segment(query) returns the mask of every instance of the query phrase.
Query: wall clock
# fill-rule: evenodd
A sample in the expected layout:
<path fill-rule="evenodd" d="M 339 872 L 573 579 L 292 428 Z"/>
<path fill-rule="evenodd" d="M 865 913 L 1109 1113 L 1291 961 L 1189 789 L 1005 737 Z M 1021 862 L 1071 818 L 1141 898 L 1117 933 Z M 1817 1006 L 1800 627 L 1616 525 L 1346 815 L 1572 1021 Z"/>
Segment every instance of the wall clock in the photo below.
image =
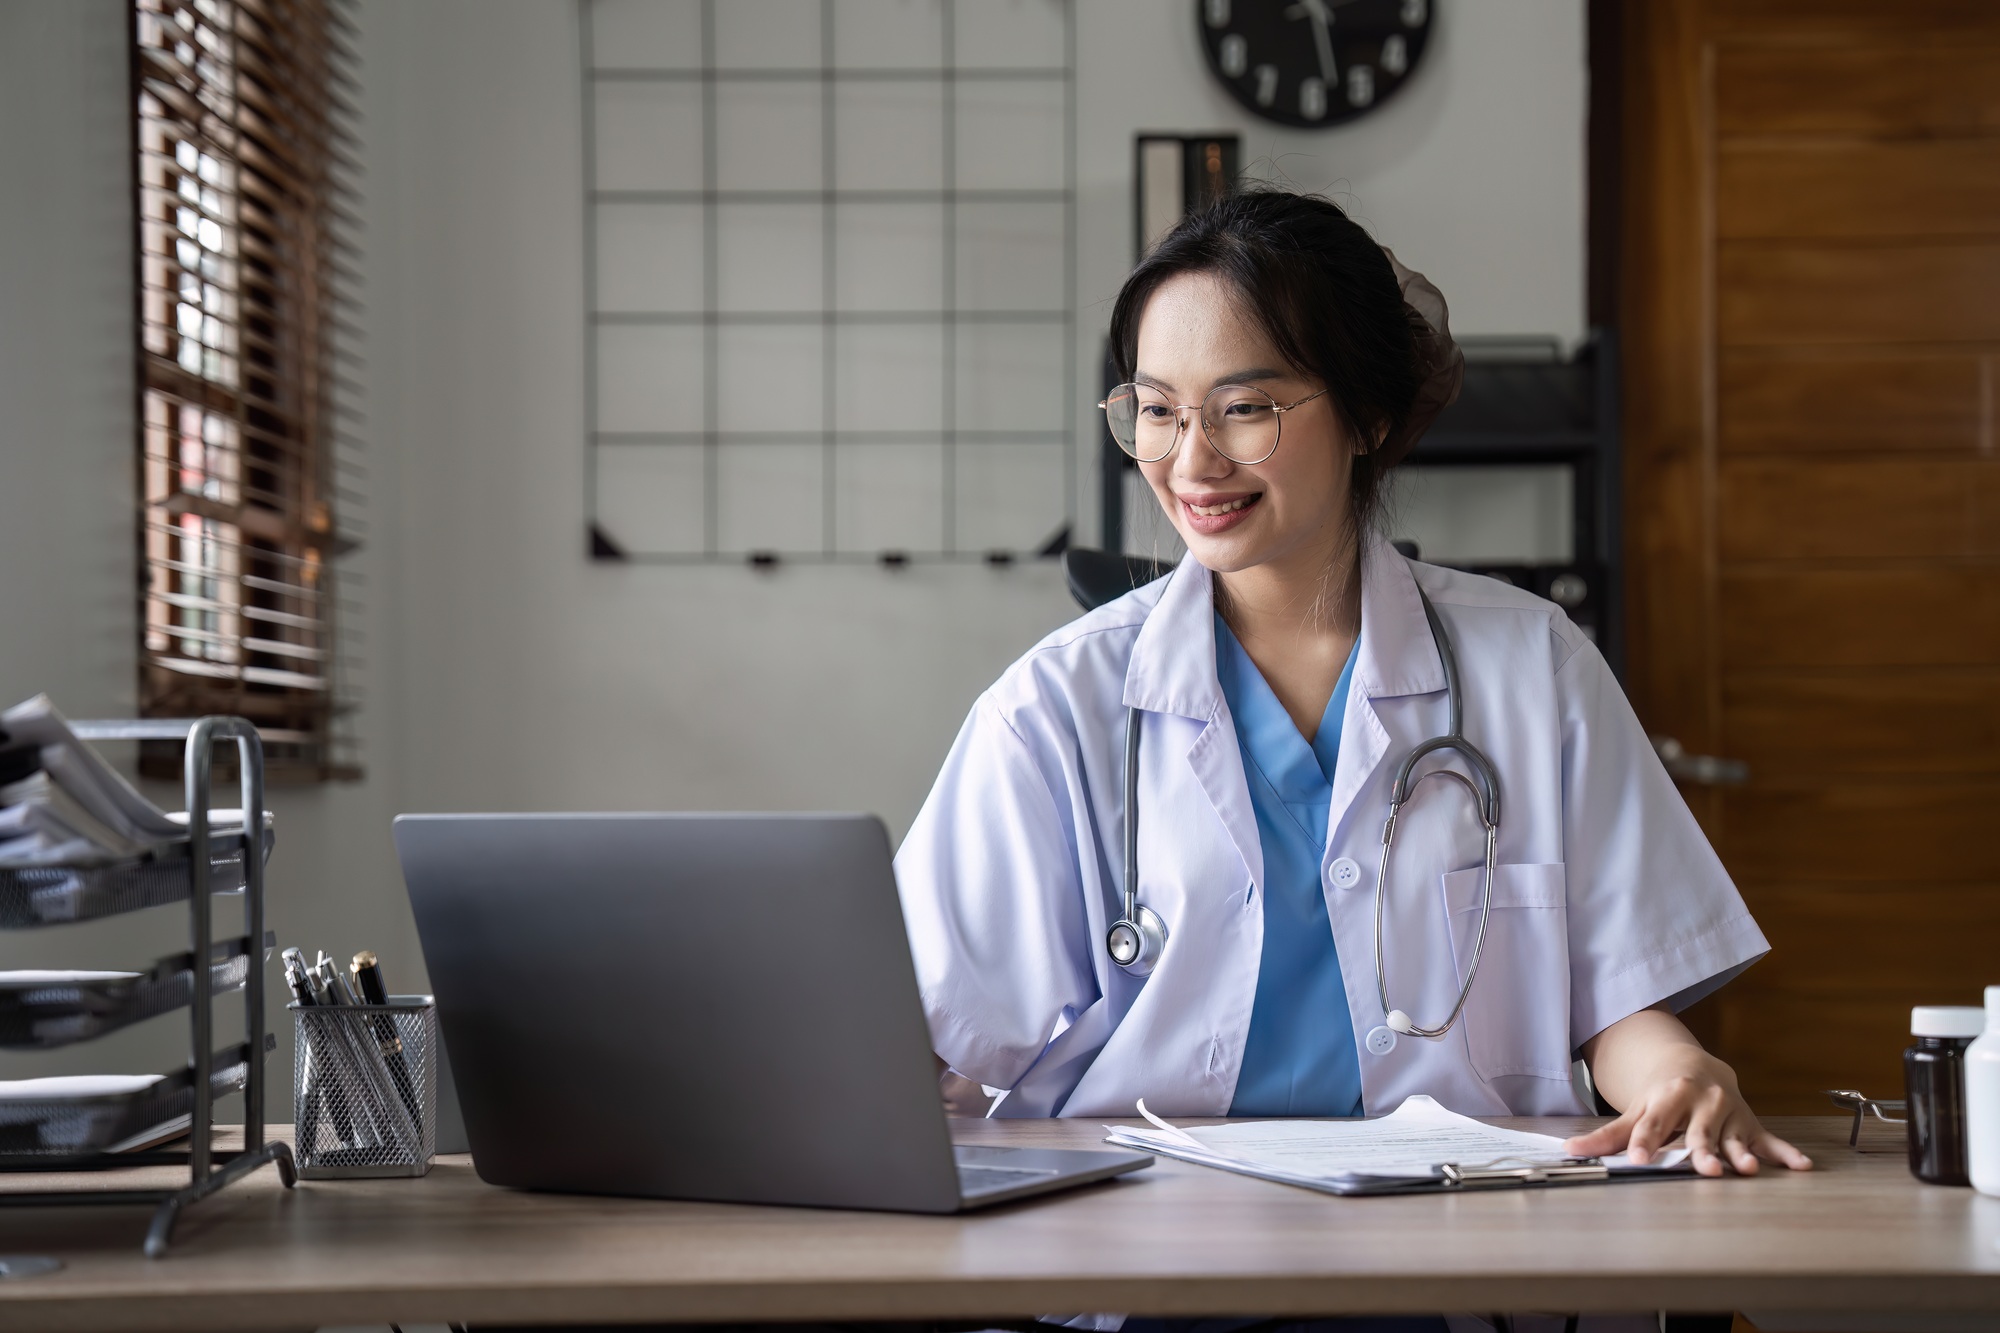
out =
<path fill-rule="evenodd" d="M 1435 0 L 1197 0 L 1195 7 L 1200 38 L 1211 73 L 1245 109 L 1271 122 L 1305 128 L 1332 126 L 1358 118 L 1380 106 L 1409 80 L 1423 54 L 1434 18 Z"/>

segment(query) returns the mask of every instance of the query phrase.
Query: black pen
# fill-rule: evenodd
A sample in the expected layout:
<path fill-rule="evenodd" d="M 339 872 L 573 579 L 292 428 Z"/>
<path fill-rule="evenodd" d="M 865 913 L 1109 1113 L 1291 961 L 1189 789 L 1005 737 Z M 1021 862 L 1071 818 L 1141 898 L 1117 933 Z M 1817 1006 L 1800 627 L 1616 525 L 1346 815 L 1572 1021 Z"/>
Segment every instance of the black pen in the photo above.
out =
<path fill-rule="evenodd" d="M 413 1123 L 421 1131 L 422 1120 L 421 1105 L 394 1016 L 384 1014 L 375 1021 L 375 1033 L 391 1079 Z M 356 989 L 367 1004 L 382 1006 L 389 1005 L 388 990 L 378 958 L 373 951 L 356 952 L 352 960 L 351 969 Z"/>
<path fill-rule="evenodd" d="M 366 1003 L 373 1005 L 388 1005 L 389 999 L 386 986 L 377 956 L 371 951 L 356 952 L 352 959 L 351 970 L 355 988 Z"/>

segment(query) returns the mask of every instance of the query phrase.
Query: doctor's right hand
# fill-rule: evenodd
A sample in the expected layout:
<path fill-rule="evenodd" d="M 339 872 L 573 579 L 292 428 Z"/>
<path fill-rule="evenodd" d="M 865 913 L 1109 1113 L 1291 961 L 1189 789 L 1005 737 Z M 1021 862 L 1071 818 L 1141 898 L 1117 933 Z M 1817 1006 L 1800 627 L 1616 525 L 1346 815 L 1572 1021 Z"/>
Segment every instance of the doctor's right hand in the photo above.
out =
<path fill-rule="evenodd" d="M 1634 1163 L 1645 1164 L 1683 1132 L 1695 1170 L 1714 1177 L 1731 1168 L 1743 1175 L 1755 1174 L 1763 1160 L 1795 1170 L 1811 1169 L 1811 1160 L 1794 1146 L 1765 1129 L 1742 1096 L 1731 1066 L 1706 1051 L 1673 1014 L 1657 1007 L 1632 1014 L 1585 1043 L 1583 1054 L 1604 1097 L 1625 1110 L 1616 1120 L 1566 1142 L 1563 1150 L 1577 1156 L 1600 1156 L 1626 1152 Z"/>

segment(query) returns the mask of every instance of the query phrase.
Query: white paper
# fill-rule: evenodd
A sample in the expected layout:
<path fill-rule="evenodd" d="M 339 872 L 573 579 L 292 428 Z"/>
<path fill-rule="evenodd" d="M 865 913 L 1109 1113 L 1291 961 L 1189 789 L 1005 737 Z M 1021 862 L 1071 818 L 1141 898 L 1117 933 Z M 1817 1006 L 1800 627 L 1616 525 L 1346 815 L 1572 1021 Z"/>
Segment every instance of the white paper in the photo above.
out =
<path fill-rule="evenodd" d="M 70 1075 L 0 1082 L 0 1103 L 54 1100 L 67 1101 L 126 1095 L 146 1089 L 162 1080 L 162 1074 L 141 1075 Z"/>
<path fill-rule="evenodd" d="M 141 843 L 164 842 L 178 836 L 178 831 L 165 814 L 137 791 L 89 746 L 80 741 L 46 695 L 38 695 L 0 713 L 0 731 L 7 732 L 12 742 L 39 745 L 43 769 L 85 809 L 119 835 Z"/>
<path fill-rule="evenodd" d="M 1112 1128 L 1109 1137 L 1114 1142 L 1212 1166 L 1302 1183 L 1331 1181 L 1354 1176 L 1401 1178 L 1427 1176 L 1445 1162 L 1468 1168 L 1562 1162 L 1570 1158 L 1558 1137 L 1490 1126 L 1447 1109 L 1428 1096 L 1412 1096 L 1387 1117 L 1351 1120 L 1278 1120 L 1193 1128 L 1174 1127 L 1140 1109 L 1157 1128 Z M 1647 1165 L 1662 1167 L 1678 1164 L 1685 1152 L 1676 1150 Z M 1624 1157 L 1604 1158 L 1608 1166 L 1630 1166 Z"/>
<path fill-rule="evenodd" d="M 0 868 L 59 865 L 88 866 L 129 858 L 185 836 L 187 814 L 162 812 L 135 789 L 91 747 L 80 740 L 45 695 L 39 695 L 0 713 L 0 733 L 8 742 L 39 746 L 40 771 L 0 790 Z M 224 835 L 244 828 L 242 810 L 211 810 L 210 827 Z M 265 828 L 271 826 L 271 813 L 265 811 Z"/>
<path fill-rule="evenodd" d="M 243 825 L 243 813 L 241 807 L 213 808 L 209 812 L 209 821 L 211 829 L 217 832 L 240 832 Z M 175 811 L 166 813 L 166 818 L 184 830 L 189 825 L 189 811 Z M 267 809 L 264 813 L 264 825 L 267 830 L 274 826 L 274 814 Z"/>
<path fill-rule="evenodd" d="M 18 970 L 0 972 L 0 991 L 13 991 L 83 985 L 111 981 L 137 980 L 142 974 L 128 971 L 78 971 Z"/>

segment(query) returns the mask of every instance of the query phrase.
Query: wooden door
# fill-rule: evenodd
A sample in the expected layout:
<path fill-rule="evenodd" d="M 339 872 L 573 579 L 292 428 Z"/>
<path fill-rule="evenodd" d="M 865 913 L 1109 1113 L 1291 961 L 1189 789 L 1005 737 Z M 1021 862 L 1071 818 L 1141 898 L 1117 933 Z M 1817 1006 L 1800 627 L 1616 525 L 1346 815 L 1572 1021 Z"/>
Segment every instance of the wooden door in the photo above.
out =
<path fill-rule="evenodd" d="M 2000 380 L 2000 5 L 1980 0 L 1637 0 L 1626 8 L 1622 297 L 1627 373 L 1626 447 L 1630 689 L 1647 730 L 1749 765 L 1741 787 L 1682 787 L 1773 945 L 1773 954 L 1688 1018 L 1736 1069 L 1753 1104 L 1765 1112 L 1828 1111 L 1819 1089 L 1845 1087 L 1898 1097 L 1911 1004 L 1978 1004 L 1981 985 L 2000 981 L 2000 459 L 1995 442 L 1996 380 Z"/>

